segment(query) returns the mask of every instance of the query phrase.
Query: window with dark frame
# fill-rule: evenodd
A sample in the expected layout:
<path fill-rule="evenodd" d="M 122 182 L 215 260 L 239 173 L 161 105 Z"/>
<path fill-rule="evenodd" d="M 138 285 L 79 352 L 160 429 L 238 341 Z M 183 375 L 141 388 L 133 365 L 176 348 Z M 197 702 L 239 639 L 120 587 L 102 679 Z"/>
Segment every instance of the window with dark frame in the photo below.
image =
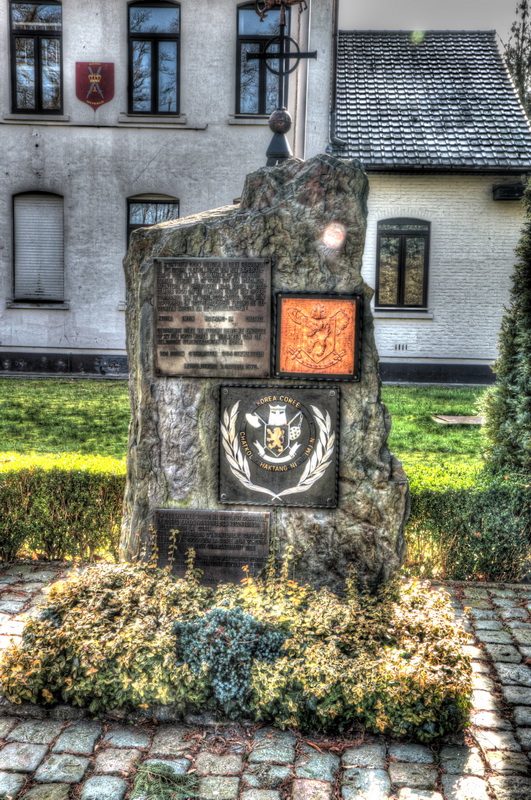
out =
<path fill-rule="evenodd" d="M 430 222 L 417 219 L 395 218 L 379 221 L 377 227 L 377 264 L 375 305 L 379 308 L 427 308 L 427 298 Z"/>
<path fill-rule="evenodd" d="M 63 198 L 58 195 L 39 192 L 17 194 L 13 199 L 14 241 L 14 301 L 63 303 L 64 299 L 64 241 Z"/>
<path fill-rule="evenodd" d="M 177 198 L 163 195 L 137 195 L 139 196 L 129 198 L 127 202 L 128 206 L 127 241 L 129 245 L 131 233 L 135 230 L 142 227 L 146 227 L 174 219 L 179 218 L 179 202 Z"/>
<path fill-rule="evenodd" d="M 128 7 L 129 53 L 129 113 L 140 114 L 179 114 L 180 34 L 180 6 L 169 2 L 147 3 L 134 3 Z"/>
<path fill-rule="evenodd" d="M 62 112 L 62 57 L 61 48 L 62 26 L 62 8 L 59 2 L 17 2 L 11 1 L 10 6 L 12 76 L 12 109 L 14 113 L 34 113 L 57 114 Z"/>
<path fill-rule="evenodd" d="M 237 61 L 236 114 L 245 116 L 268 115 L 278 106 L 279 76 L 267 70 L 265 60 L 246 60 L 246 52 L 260 53 L 265 51 L 267 43 L 280 34 L 280 11 L 272 8 L 262 22 L 256 12 L 256 5 L 252 3 L 237 8 Z M 272 42 L 269 48 L 269 52 L 278 52 L 278 43 Z M 288 34 L 290 18 L 289 9 L 286 9 L 287 29 Z M 286 78 L 284 98 L 287 98 L 288 79 Z M 278 62 L 275 62 L 274 68 L 278 69 Z"/>

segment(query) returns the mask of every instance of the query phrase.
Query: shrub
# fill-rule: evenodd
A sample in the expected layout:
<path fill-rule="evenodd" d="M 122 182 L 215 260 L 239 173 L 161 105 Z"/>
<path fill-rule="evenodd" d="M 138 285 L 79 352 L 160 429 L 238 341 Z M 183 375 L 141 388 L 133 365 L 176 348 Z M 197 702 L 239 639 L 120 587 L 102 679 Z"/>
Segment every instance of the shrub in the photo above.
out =
<path fill-rule="evenodd" d="M 520 580 L 529 560 L 531 549 L 531 487 L 528 476 L 512 474 L 504 475 L 493 473 L 486 469 L 457 471 L 449 478 L 442 466 L 439 470 L 427 471 L 412 482 L 411 511 L 407 529 L 409 567 L 414 571 L 423 571 L 427 575 L 463 580 L 470 579 L 501 581 Z"/>
<path fill-rule="evenodd" d="M 206 709 L 241 711 L 257 720 L 266 720 L 280 726 L 313 727 L 331 731 L 344 730 L 361 723 L 371 730 L 428 741 L 465 725 L 470 704 L 470 663 L 459 647 L 465 635 L 455 626 L 448 598 L 417 583 L 389 586 L 375 595 L 359 592 L 351 582 L 345 597 L 299 585 L 283 576 L 260 581 L 245 578 L 240 585 L 226 584 L 214 590 L 199 586 L 192 569 L 182 581 L 150 566 L 106 565 L 86 570 L 80 575 L 51 589 L 48 605 L 26 625 L 21 644 L 6 650 L 0 671 L 4 694 L 10 701 L 50 704 L 65 701 L 97 712 L 118 706 L 135 707 L 161 703 L 174 704 L 179 711 Z M 230 686 L 227 680 L 231 663 L 238 679 Z"/>
<path fill-rule="evenodd" d="M 125 479 L 123 464 L 112 459 L 81 457 L 41 457 L 36 464 L 17 456 L 8 459 L 5 455 L 0 476 L 0 505 L 2 512 L 0 519 L 0 560 L 13 560 L 21 549 L 30 550 L 42 557 L 54 559 L 72 558 L 93 559 L 96 553 L 108 552 L 117 560 L 119 531 Z"/>
<path fill-rule="evenodd" d="M 527 186 L 523 201 L 527 217 L 516 252 L 518 259 L 513 272 L 509 306 L 503 319 L 499 338 L 500 352 L 494 368 L 497 378 L 495 385 L 487 394 L 485 402 L 486 432 L 490 447 L 489 453 L 494 469 L 509 471 L 531 473 L 531 185 Z"/>

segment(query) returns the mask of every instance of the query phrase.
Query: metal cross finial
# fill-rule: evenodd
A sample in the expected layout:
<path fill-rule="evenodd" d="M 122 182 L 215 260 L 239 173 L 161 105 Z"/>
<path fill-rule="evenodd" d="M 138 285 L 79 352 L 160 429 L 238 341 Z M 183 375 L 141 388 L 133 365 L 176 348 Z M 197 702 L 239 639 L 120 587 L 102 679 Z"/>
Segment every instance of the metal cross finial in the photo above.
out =
<path fill-rule="evenodd" d="M 286 76 L 293 72 L 298 66 L 301 59 L 317 58 L 317 51 L 309 52 L 301 52 L 296 41 L 286 34 L 286 6 L 299 5 L 300 12 L 307 8 L 307 0 L 256 0 L 256 10 L 261 19 L 267 16 L 266 12 L 278 6 L 280 7 L 280 16 L 279 35 L 274 37 L 267 42 L 262 53 L 246 53 L 247 60 L 264 60 L 267 70 L 279 77 L 278 108 L 270 115 L 269 126 L 274 134 L 266 154 L 267 158 L 267 166 L 272 166 L 282 162 L 292 156 L 292 151 L 286 136 L 291 127 L 292 119 L 284 104 L 285 82 Z M 274 68 L 269 62 L 278 61 L 278 69 Z M 290 44 L 294 46 L 294 50 L 290 52 Z M 271 50 L 273 46 L 278 49 Z"/>

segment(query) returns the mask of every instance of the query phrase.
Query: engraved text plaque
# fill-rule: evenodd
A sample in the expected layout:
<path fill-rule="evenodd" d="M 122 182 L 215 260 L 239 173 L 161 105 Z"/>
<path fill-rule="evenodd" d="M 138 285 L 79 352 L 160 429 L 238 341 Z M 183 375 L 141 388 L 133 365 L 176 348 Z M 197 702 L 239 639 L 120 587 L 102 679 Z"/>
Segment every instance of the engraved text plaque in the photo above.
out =
<path fill-rule="evenodd" d="M 162 258 L 155 261 L 156 274 L 154 300 L 155 326 L 155 369 L 157 375 L 189 377 L 268 377 L 270 372 L 270 313 L 271 267 L 269 259 L 173 258 Z"/>
<path fill-rule="evenodd" d="M 250 575 L 255 575 L 265 566 L 269 552 L 269 513 L 170 509 L 156 509 L 154 523 L 157 534 L 158 556 L 158 567 L 165 567 L 172 561 L 172 572 L 180 577 L 184 575 L 188 549 L 193 548 L 196 554 L 195 566 L 203 571 L 202 582 L 212 585 L 221 582 L 238 582 L 246 576 L 241 567 L 248 566 Z M 172 531 L 179 531 L 176 537 L 172 537 Z M 171 552 L 174 540 L 173 561 Z"/>

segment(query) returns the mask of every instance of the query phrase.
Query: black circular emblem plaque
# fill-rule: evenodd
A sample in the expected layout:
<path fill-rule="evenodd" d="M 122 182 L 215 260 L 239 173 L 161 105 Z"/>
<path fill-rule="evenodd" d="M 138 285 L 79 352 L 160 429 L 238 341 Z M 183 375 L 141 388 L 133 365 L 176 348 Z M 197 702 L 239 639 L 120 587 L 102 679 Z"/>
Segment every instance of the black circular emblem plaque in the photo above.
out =
<path fill-rule="evenodd" d="M 221 387 L 220 460 L 220 502 L 227 503 L 275 504 L 306 506 L 336 506 L 336 494 L 338 389 L 232 386 Z"/>

